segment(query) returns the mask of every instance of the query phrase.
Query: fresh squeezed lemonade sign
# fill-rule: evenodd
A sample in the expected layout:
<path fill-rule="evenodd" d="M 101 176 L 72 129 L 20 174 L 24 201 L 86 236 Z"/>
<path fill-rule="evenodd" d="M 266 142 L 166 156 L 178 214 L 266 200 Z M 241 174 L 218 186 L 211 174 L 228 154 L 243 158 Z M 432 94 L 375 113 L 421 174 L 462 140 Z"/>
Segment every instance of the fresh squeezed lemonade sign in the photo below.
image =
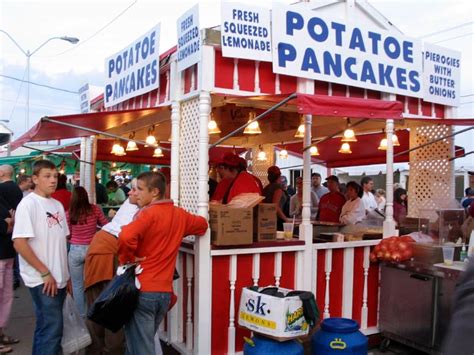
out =
<path fill-rule="evenodd" d="M 423 58 L 424 98 L 425 101 L 437 103 L 450 106 L 459 106 L 460 88 L 460 71 L 461 53 L 431 44 L 425 43 L 424 46 Z"/>
<path fill-rule="evenodd" d="M 196 5 L 182 15 L 177 21 L 177 34 L 178 38 L 177 53 L 177 68 L 179 72 L 197 63 L 201 60 L 201 37 L 199 27 L 199 6 Z"/>
<path fill-rule="evenodd" d="M 106 59 L 105 63 L 106 81 L 105 79 L 104 102 L 105 107 L 110 107 L 133 97 L 144 94 L 159 87 L 159 55 L 160 23 L 144 35 L 123 49 L 112 56 Z"/>
<path fill-rule="evenodd" d="M 421 46 L 419 41 L 385 31 L 363 27 L 354 27 L 338 21 L 329 19 L 314 11 L 292 7 L 279 6 L 274 6 L 272 13 L 272 24 L 273 72 L 282 74 L 332 82 L 386 92 L 417 97 L 422 97 L 422 67 Z"/>
<path fill-rule="evenodd" d="M 221 27 L 221 44 L 222 52 L 224 57 L 229 57 L 272 62 L 271 39 L 270 12 L 268 8 L 255 7 L 237 3 L 229 2 L 222 2 Z"/>

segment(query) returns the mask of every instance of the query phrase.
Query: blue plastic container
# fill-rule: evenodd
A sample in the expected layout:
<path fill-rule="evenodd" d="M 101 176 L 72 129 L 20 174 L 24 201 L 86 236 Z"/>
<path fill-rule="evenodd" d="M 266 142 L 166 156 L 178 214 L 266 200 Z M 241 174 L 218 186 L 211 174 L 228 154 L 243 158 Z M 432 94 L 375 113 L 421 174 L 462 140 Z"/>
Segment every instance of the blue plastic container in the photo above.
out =
<path fill-rule="evenodd" d="M 359 324 L 353 320 L 345 318 L 327 318 L 321 324 L 321 329 L 313 335 L 311 343 L 312 343 L 312 355 L 342 354 L 363 355 L 367 355 L 368 351 L 368 339 L 359 330 Z"/>
<path fill-rule="evenodd" d="M 252 345 L 246 342 L 244 346 L 244 355 L 276 355 L 280 354 L 291 355 L 304 355 L 304 349 L 302 345 L 296 341 L 292 340 L 281 342 L 268 338 L 261 336 L 256 335 L 251 339 Z"/>

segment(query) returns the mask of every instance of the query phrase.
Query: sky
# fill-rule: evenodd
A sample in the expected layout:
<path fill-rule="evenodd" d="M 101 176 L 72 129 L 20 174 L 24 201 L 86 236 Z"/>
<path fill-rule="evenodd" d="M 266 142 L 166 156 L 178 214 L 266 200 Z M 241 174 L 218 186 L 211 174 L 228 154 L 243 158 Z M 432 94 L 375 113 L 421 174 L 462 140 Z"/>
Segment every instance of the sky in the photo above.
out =
<path fill-rule="evenodd" d="M 176 19 L 199 1 L 130 0 L 67 0 L 44 1 L 1 0 L 0 5 L 0 30 L 8 32 L 25 51 L 33 51 L 51 37 L 66 35 L 79 38 L 80 42 L 75 45 L 59 40 L 50 41 L 31 57 L 30 82 L 62 89 L 56 90 L 30 84 L 30 126 L 46 115 L 59 115 L 79 113 L 79 97 L 75 93 L 85 82 L 102 88 L 105 58 L 123 48 L 157 24 L 161 22 L 161 34 L 160 53 L 176 44 Z M 370 4 L 406 35 L 462 52 L 461 83 L 461 104 L 457 111 L 458 117 L 474 118 L 474 60 L 473 56 L 474 32 L 474 2 L 467 0 L 402 0 L 398 1 L 378 0 L 368 0 Z M 10 78 L 26 79 L 26 56 L 0 31 L 0 120 L 10 120 L 5 125 L 14 131 L 14 137 L 19 137 L 26 130 L 26 84 Z M 200 18 L 201 28 L 220 25 L 220 1 L 200 1 Z M 474 132 L 459 135 L 455 143 L 464 146 L 467 152 L 474 149 Z M 457 167 L 466 166 L 474 167 L 474 154 L 468 158 L 456 160 Z M 258 0 L 260 6 L 272 7 L 272 1 Z M 275 2 L 290 4 L 296 1 L 279 0 Z M 242 3 L 257 3 L 249 0 L 238 0 Z"/>

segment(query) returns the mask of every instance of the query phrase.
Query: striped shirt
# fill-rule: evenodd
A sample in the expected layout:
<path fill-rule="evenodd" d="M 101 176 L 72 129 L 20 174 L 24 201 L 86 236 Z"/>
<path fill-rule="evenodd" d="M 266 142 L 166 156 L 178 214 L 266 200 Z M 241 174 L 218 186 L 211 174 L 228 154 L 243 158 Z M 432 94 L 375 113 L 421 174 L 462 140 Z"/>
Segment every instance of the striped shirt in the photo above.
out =
<path fill-rule="evenodd" d="M 109 222 L 103 213 L 101 209 L 96 205 L 92 205 L 92 213 L 86 217 L 85 221 L 78 224 L 71 224 L 69 210 L 66 214 L 68 224 L 71 235 L 70 236 L 70 243 L 78 245 L 88 245 L 91 241 L 97 230 L 97 226 L 103 226 Z"/>

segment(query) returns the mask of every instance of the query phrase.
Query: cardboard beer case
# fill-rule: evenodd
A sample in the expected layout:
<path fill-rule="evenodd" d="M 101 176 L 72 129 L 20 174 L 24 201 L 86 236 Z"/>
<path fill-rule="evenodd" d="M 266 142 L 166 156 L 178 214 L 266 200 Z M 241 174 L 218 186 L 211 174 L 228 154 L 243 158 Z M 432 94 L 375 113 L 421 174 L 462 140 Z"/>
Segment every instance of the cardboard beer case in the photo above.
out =
<path fill-rule="evenodd" d="M 241 295 L 238 319 L 238 324 L 247 328 L 255 332 L 269 336 L 279 341 L 283 341 L 302 336 L 307 335 L 310 327 L 304 317 L 303 310 L 303 304 L 301 300 L 298 296 L 293 296 L 281 298 L 259 293 L 248 288 L 244 288 Z M 292 290 L 281 288 L 277 290 L 285 295 Z M 262 287 L 257 290 L 260 291 L 265 288 Z"/>
<path fill-rule="evenodd" d="M 276 240 L 277 222 L 277 216 L 276 205 L 272 203 L 260 203 L 254 207 L 254 241 L 269 241 Z"/>
<path fill-rule="evenodd" d="M 219 246 L 242 245 L 253 244 L 253 208 L 231 208 L 227 206 L 218 204 L 211 204 L 209 210 L 209 218 L 211 233 L 211 240 L 213 244 Z"/>

